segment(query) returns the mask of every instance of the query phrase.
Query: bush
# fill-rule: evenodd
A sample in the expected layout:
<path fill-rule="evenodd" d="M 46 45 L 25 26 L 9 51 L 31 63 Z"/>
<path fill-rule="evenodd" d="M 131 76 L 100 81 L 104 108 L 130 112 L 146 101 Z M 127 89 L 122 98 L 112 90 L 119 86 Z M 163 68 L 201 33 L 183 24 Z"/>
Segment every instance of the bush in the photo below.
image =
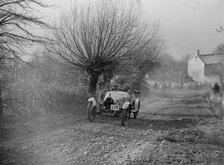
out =
<path fill-rule="evenodd" d="M 12 74 L 17 75 L 14 81 L 11 80 L 7 85 L 6 92 L 4 95 L 4 102 L 6 106 L 5 111 L 11 111 L 13 114 L 24 115 L 36 113 L 41 113 L 64 112 L 72 112 L 83 111 L 83 108 L 87 99 L 86 88 L 78 86 L 78 75 L 75 75 L 75 73 L 72 75 L 68 68 L 60 67 L 53 63 L 52 65 L 49 60 L 47 65 L 45 60 L 33 61 L 36 67 L 31 67 L 26 65 L 22 65 L 16 68 Z"/>

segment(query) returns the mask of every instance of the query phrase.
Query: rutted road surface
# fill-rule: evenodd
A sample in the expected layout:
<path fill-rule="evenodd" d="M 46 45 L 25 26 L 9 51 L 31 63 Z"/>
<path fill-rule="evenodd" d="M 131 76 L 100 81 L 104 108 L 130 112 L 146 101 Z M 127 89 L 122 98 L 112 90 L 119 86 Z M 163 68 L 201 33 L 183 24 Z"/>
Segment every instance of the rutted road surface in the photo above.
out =
<path fill-rule="evenodd" d="M 168 91 L 163 93 L 154 93 L 147 98 L 142 99 L 141 105 L 142 105 L 138 118 L 129 120 L 126 127 L 120 127 L 120 118 L 102 116 L 98 116 L 93 124 L 88 122 L 85 115 L 78 115 L 72 114 L 62 115 L 50 114 L 42 116 L 24 121 L 19 121 L 14 124 L 14 121 L 1 122 L 3 123 L 0 127 L 0 164 L 37 165 L 43 164 L 62 165 L 79 164 L 83 165 L 96 164 L 167 164 L 224 164 L 224 125 L 217 119 L 212 114 L 200 93 L 195 92 L 177 91 Z"/>

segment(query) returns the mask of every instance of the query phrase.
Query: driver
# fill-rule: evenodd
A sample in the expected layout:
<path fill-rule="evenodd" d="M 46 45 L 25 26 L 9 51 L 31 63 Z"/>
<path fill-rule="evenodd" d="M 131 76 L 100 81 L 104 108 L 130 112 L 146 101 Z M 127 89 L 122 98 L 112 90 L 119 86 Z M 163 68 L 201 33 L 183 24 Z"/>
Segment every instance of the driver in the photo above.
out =
<path fill-rule="evenodd" d="M 134 108 L 135 101 L 136 95 L 138 92 L 137 90 L 133 90 L 132 89 L 131 94 L 130 100 L 132 108 Z"/>

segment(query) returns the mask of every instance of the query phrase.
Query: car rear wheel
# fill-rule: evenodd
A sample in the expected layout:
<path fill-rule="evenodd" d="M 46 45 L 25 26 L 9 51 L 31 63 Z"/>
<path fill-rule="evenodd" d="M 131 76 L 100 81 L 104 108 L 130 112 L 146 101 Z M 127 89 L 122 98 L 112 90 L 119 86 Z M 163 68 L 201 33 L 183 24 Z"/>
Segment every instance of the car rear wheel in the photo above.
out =
<path fill-rule="evenodd" d="M 87 113 L 89 122 L 93 122 L 95 118 L 96 114 L 96 107 L 92 105 L 94 104 L 92 102 L 88 102 L 87 109 Z"/>

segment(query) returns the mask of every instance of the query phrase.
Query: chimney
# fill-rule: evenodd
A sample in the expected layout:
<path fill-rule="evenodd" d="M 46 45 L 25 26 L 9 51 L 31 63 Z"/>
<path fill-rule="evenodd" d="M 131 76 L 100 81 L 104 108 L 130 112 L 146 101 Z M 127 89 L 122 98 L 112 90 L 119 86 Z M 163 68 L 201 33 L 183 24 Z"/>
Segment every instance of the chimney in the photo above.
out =
<path fill-rule="evenodd" d="M 197 56 L 201 55 L 200 54 L 200 50 L 197 50 Z"/>

